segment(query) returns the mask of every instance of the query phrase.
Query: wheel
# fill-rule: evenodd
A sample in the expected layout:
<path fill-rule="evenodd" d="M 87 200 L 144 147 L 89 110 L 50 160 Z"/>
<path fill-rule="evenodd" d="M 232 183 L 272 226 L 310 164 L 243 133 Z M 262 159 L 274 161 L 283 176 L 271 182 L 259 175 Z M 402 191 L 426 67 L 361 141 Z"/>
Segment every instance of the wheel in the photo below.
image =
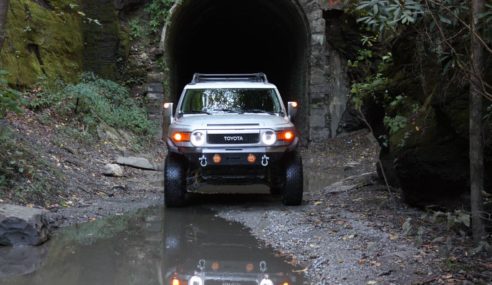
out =
<path fill-rule="evenodd" d="M 180 207 L 185 205 L 186 191 L 186 164 L 184 160 L 179 156 L 173 153 L 169 153 L 166 158 L 165 162 L 164 173 L 164 191 L 165 207 Z"/>
<path fill-rule="evenodd" d="M 288 156 L 286 160 L 285 169 L 285 182 L 283 186 L 282 193 L 282 201 L 284 205 L 294 206 L 302 204 L 303 188 L 303 174 L 302 159 L 300 155 L 296 152 L 291 152 Z"/>

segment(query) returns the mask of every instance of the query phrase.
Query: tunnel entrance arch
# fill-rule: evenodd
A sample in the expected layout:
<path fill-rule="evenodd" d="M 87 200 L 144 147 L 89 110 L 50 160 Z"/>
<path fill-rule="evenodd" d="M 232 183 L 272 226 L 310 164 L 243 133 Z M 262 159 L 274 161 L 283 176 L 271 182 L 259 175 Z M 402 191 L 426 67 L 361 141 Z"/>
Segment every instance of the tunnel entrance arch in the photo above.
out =
<path fill-rule="evenodd" d="M 165 54 L 169 86 L 166 99 L 176 102 L 184 85 L 189 82 L 194 72 L 209 73 L 238 73 L 265 72 L 272 83 L 276 84 L 285 101 L 298 101 L 302 107 L 296 122 L 304 137 L 308 137 L 309 123 L 308 116 L 310 108 L 309 88 L 311 81 L 311 28 L 303 6 L 295 0 L 184 0 L 172 8 L 169 21 L 164 30 L 161 44 Z"/>

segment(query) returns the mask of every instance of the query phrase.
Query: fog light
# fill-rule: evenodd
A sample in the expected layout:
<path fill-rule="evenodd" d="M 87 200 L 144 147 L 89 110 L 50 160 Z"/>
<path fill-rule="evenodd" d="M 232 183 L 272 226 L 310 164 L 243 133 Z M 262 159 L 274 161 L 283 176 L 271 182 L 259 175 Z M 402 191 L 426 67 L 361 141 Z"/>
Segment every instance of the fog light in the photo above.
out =
<path fill-rule="evenodd" d="M 180 285 L 180 283 L 179 279 L 175 278 L 173 278 L 171 282 L 172 285 Z"/>
<path fill-rule="evenodd" d="M 247 158 L 247 161 L 251 164 L 255 163 L 256 161 L 256 156 L 252 154 L 249 154 Z"/>
<path fill-rule="evenodd" d="M 220 164 L 222 160 L 221 156 L 219 154 L 215 154 L 213 157 L 213 162 L 216 164 Z"/>
<path fill-rule="evenodd" d="M 211 266 L 211 269 L 215 271 L 219 270 L 220 269 L 220 265 L 219 262 L 213 262 Z"/>

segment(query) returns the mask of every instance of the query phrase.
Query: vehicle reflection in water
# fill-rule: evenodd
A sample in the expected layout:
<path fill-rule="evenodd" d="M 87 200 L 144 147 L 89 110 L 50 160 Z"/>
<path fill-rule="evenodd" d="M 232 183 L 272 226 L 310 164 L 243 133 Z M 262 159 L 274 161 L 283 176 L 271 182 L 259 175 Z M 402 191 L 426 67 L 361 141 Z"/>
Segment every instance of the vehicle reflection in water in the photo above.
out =
<path fill-rule="evenodd" d="M 274 254 L 271 249 L 261 247 L 255 239 L 239 224 L 227 222 L 214 216 L 213 212 L 194 207 L 169 211 L 158 208 L 143 210 L 131 215 L 125 215 L 104 219 L 62 230 L 47 244 L 27 252 L 23 250 L 8 250 L 9 258 L 0 259 L 0 285 L 45 284 L 56 285 L 139 284 L 203 285 L 282 284 L 303 284 L 302 276 L 292 273 L 295 269 Z M 262 281 L 267 275 L 272 284 L 267 280 Z"/>
<path fill-rule="evenodd" d="M 302 279 L 300 275 L 292 273 L 293 269 L 269 250 L 260 248 L 257 241 L 238 224 L 228 223 L 218 218 L 212 218 L 208 215 L 204 215 L 203 211 L 197 210 L 176 209 L 168 209 L 165 216 L 164 233 L 166 231 L 164 263 L 166 284 L 179 285 L 183 284 L 196 285 L 251 285 L 255 284 L 266 285 L 279 284 L 283 285 L 292 284 L 302 284 Z M 188 211 L 188 215 L 183 215 L 184 211 Z"/>

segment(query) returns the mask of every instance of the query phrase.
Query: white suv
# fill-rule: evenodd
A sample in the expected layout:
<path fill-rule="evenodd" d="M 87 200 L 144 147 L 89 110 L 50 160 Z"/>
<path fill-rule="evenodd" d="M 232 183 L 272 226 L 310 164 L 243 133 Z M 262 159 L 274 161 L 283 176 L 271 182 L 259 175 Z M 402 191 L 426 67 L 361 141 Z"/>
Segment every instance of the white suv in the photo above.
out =
<path fill-rule="evenodd" d="M 191 83 L 185 86 L 174 113 L 173 103 L 164 103 L 164 115 L 170 118 L 169 131 L 166 138 L 168 153 L 165 163 L 165 204 L 169 207 L 183 206 L 186 202 L 186 193 L 194 191 L 201 184 L 268 184 L 272 194 L 281 194 L 284 205 L 298 205 L 302 202 L 303 184 L 302 159 L 296 150 L 299 141 L 298 134 L 292 121 L 297 110 L 297 102 L 289 102 L 287 111 L 276 86 L 268 82 L 266 75 L 262 73 L 253 74 L 195 74 Z"/>

